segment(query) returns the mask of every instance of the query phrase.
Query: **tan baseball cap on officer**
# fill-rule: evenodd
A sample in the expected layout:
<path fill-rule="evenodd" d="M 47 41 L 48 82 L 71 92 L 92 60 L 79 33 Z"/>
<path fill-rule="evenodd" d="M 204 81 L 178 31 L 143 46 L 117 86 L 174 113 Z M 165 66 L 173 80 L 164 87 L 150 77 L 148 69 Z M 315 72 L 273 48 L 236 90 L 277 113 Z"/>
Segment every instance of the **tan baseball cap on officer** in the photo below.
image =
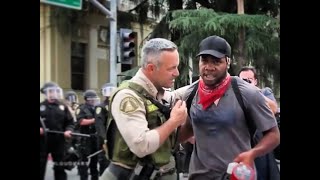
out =
<path fill-rule="evenodd" d="M 222 58 L 226 56 L 230 57 L 231 55 L 231 48 L 228 42 L 224 39 L 218 36 L 214 35 L 215 36 L 210 36 L 202 40 L 199 46 L 199 50 L 200 52 L 196 57 L 200 56 L 201 55 L 211 55 L 218 58 Z"/>

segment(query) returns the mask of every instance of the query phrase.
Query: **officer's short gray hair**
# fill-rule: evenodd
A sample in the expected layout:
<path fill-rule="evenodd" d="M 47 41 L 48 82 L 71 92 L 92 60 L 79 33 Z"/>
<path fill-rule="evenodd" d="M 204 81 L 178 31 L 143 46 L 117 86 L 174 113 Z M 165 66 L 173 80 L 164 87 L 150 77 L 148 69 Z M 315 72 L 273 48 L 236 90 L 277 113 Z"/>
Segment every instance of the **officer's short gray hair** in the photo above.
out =
<path fill-rule="evenodd" d="M 150 64 L 151 63 L 156 65 L 157 69 L 159 67 L 160 59 L 160 54 L 164 51 L 173 51 L 177 49 L 177 48 L 176 44 L 169 40 L 161 38 L 155 38 L 146 42 L 142 49 L 141 64 L 144 69 L 148 64 Z"/>

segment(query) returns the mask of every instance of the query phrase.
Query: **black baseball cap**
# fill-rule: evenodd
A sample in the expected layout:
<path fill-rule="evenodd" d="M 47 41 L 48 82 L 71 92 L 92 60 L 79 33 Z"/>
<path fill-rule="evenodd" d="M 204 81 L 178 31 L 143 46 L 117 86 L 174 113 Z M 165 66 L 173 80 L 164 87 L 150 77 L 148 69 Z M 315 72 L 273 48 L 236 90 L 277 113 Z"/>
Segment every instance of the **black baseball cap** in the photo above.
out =
<path fill-rule="evenodd" d="M 199 50 L 200 52 L 196 57 L 200 56 L 201 55 L 211 55 L 218 58 L 222 58 L 226 56 L 230 57 L 231 55 L 231 48 L 228 42 L 224 39 L 218 36 L 217 36 L 213 35 L 215 36 L 210 36 L 202 40 L 199 46 Z"/>

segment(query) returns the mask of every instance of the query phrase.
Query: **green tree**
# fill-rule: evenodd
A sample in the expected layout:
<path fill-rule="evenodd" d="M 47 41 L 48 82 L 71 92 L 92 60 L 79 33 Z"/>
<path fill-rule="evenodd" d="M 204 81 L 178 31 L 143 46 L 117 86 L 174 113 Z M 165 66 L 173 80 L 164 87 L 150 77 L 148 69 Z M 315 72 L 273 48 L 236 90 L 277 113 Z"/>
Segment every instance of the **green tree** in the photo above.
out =
<path fill-rule="evenodd" d="M 168 38 L 176 42 L 179 47 L 179 51 L 181 56 L 180 77 L 176 82 L 176 88 L 188 83 L 188 71 L 187 67 L 189 58 L 194 58 L 198 50 L 199 41 L 207 36 L 215 34 L 225 37 L 230 43 L 232 47 L 233 61 L 230 72 L 234 76 L 242 65 L 255 65 L 260 76 L 259 79 L 268 86 L 278 89 L 280 78 L 280 64 L 279 45 L 280 39 L 279 34 L 280 26 L 278 16 L 279 16 L 280 0 L 245 0 L 218 0 L 214 1 L 204 0 L 192 0 L 186 1 L 185 6 L 179 1 L 170 0 L 164 1 L 158 1 L 154 0 L 151 9 L 158 9 L 154 6 L 163 6 L 164 2 L 169 6 L 169 10 L 148 38 L 159 37 Z M 194 74 L 198 73 L 197 63 L 194 63 Z M 271 84 L 270 79 L 274 79 L 274 84 Z"/>

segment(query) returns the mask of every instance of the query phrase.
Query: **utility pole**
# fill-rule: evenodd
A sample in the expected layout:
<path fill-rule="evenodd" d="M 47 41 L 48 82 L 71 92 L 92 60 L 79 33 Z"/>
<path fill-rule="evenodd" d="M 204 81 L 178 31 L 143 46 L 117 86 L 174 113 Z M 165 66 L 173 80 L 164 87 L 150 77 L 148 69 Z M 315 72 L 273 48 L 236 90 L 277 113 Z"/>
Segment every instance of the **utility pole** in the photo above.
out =
<path fill-rule="evenodd" d="M 110 76 L 110 80 L 109 82 L 115 85 L 117 85 L 117 0 L 110 0 L 110 12 L 104 5 L 100 4 L 100 2 L 96 0 L 88 0 L 106 15 L 110 20 L 110 53 L 109 51 L 110 60 L 109 71 L 110 73 L 109 78 Z"/>
<path fill-rule="evenodd" d="M 110 75 L 110 83 L 115 84 L 113 85 L 117 86 L 117 0 L 111 0 L 110 5 L 111 12 L 114 20 L 111 20 L 110 23 L 110 71 L 109 69 Z"/>

